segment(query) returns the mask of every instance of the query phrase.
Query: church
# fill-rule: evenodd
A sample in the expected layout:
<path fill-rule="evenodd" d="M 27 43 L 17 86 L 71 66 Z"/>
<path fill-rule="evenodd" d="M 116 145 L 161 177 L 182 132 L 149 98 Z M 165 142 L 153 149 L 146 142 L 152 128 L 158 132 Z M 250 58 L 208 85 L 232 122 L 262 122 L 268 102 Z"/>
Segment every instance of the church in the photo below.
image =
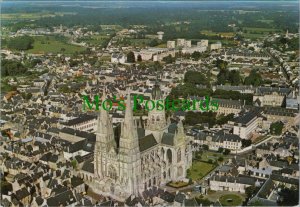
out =
<path fill-rule="evenodd" d="M 160 186 L 172 181 L 179 181 L 186 178 L 186 171 L 192 164 L 192 151 L 191 140 L 185 135 L 182 122 L 172 123 L 166 120 L 165 111 L 153 110 L 148 112 L 148 118 L 141 124 L 138 120 L 134 119 L 130 94 L 126 96 L 126 108 L 124 120 L 120 125 L 119 133 L 116 133 L 117 129 L 114 129 L 111 118 L 108 111 L 102 110 L 99 113 L 97 127 L 93 166 L 94 168 L 93 173 L 87 183 L 95 192 L 105 196 L 109 196 L 117 200 L 121 201 L 127 198 L 131 195 L 139 196 L 148 188 L 154 186 Z M 163 99 L 159 86 L 156 84 L 153 89 L 152 94 L 152 100 L 158 100 Z M 101 100 L 105 100 L 106 97 L 105 92 Z"/>

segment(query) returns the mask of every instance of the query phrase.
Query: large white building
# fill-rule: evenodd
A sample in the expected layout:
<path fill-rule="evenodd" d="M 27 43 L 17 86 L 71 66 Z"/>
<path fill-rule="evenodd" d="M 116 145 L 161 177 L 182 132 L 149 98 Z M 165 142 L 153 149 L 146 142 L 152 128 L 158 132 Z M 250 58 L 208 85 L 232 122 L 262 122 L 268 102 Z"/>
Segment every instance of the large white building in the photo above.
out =
<path fill-rule="evenodd" d="M 244 176 L 239 176 L 235 177 L 231 176 L 220 176 L 216 175 L 211 178 L 209 184 L 210 189 L 216 191 L 225 191 L 236 192 L 245 193 L 246 188 L 250 186 L 260 186 L 261 184 L 258 179 L 252 177 Z"/>
<path fill-rule="evenodd" d="M 202 40 L 199 42 L 197 42 L 197 46 L 206 47 L 208 47 L 208 40 Z"/>
<path fill-rule="evenodd" d="M 114 63 L 119 63 L 124 64 L 126 61 L 126 56 L 123 54 L 117 53 L 115 53 L 111 55 L 111 62 Z"/>
<path fill-rule="evenodd" d="M 220 148 L 230 149 L 232 151 L 237 151 L 241 149 L 242 147 L 242 139 L 238 136 L 237 135 L 224 133 L 223 131 L 220 131 L 214 134 L 203 134 L 199 133 L 197 137 L 196 135 L 194 142 L 201 145 L 207 145 L 211 151 L 212 150 L 216 151 Z"/>
<path fill-rule="evenodd" d="M 221 42 L 216 42 L 218 43 L 213 43 L 210 45 L 210 49 L 213 50 L 217 50 L 222 48 L 222 46 Z"/>
<path fill-rule="evenodd" d="M 165 48 L 146 48 L 148 49 L 143 49 L 139 51 L 134 51 L 135 59 L 138 59 L 138 56 L 141 56 L 142 61 L 152 60 L 155 61 L 160 61 L 165 57 L 169 56 L 170 54 L 173 57 L 175 57 L 175 50 L 173 50 Z"/>
<path fill-rule="evenodd" d="M 183 54 L 192 54 L 194 52 L 199 52 L 201 53 L 206 51 L 207 47 L 198 46 L 194 46 L 192 47 L 185 47 L 181 49 L 183 50 L 181 50 Z"/>
<path fill-rule="evenodd" d="M 260 111 L 256 110 L 253 110 L 248 112 L 242 116 L 237 117 L 234 121 L 228 123 L 233 124 L 233 134 L 235 134 L 239 136 L 243 139 L 251 139 L 252 136 L 255 131 L 256 133 L 257 128 L 262 125 L 262 116 L 260 115 Z"/>
<path fill-rule="evenodd" d="M 180 47 L 184 47 L 185 45 L 185 39 L 177 39 L 177 46 Z"/>
<path fill-rule="evenodd" d="M 175 41 L 167 41 L 167 48 L 171 48 L 171 49 L 175 48 L 176 44 Z"/>
<path fill-rule="evenodd" d="M 133 118 L 132 106 L 129 93 L 126 102 L 126 109 L 124 121 L 117 132 L 120 137 L 116 138 L 112 123 L 107 111 L 100 111 L 94 156 L 94 161 L 89 164 L 90 168 L 87 172 L 83 169 L 80 174 L 87 182 L 94 191 L 105 196 L 109 196 L 118 200 L 123 200 L 133 194 L 137 196 L 151 186 L 159 186 L 165 184 L 170 181 L 177 181 L 185 179 L 186 175 L 186 170 L 192 165 L 192 151 L 189 138 L 185 135 L 182 122 L 170 124 L 166 120 L 164 110 L 160 111 L 157 110 L 149 111 L 147 120 L 142 127 Z M 153 100 L 161 100 L 161 92 L 157 84 L 152 93 Z M 106 99 L 104 94 L 103 99 Z"/>

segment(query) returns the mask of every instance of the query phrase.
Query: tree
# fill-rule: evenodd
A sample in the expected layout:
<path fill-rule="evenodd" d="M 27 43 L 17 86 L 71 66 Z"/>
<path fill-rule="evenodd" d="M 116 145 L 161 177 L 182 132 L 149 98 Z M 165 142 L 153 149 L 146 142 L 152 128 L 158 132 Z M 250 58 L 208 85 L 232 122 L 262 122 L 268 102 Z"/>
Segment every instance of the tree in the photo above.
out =
<path fill-rule="evenodd" d="M 231 151 L 229 149 L 225 149 L 223 153 L 225 155 L 229 155 Z"/>
<path fill-rule="evenodd" d="M 242 146 L 243 148 L 246 147 L 250 146 L 252 143 L 252 141 L 250 140 L 242 139 Z"/>
<path fill-rule="evenodd" d="M 77 161 L 75 159 L 71 161 L 72 167 L 75 169 L 77 166 Z"/>
<path fill-rule="evenodd" d="M 19 61 L 15 60 L 7 60 L 5 59 L 1 61 L 1 74 L 3 77 L 6 76 L 13 76 L 26 73 L 27 72 L 27 68 Z"/>
<path fill-rule="evenodd" d="M 149 44 L 150 47 L 154 47 L 158 45 L 159 43 L 157 39 L 155 39 L 151 40 L 151 42 Z"/>
<path fill-rule="evenodd" d="M 193 52 L 191 56 L 193 60 L 198 61 L 200 59 L 201 55 L 201 53 L 197 51 L 196 51 L 194 52 Z"/>
<path fill-rule="evenodd" d="M 9 40 L 8 45 L 7 43 L 8 48 L 18 50 L 27 50 L 33 48 L 34 39 L 32 37 L 26 36 L 18 36 L 20 37 L 16 37 Z"/>
<path fill-rule="evenodd" d="M 257 189 L 256 187 L 251 185 L 251 186 L 245 188 L 245 192 L 248 198 L 251 198 L 255 193 Z"/>
<path fill-rule="evenodd" d="M 133 52 L 131 50 L 127 55 L 127 62 L 130 63 L 134 63 L 135 61 L 135 56 Z"/>
<path fill-rule="evenodd" d="M 167 63 L 168 64 L 175 62 L 176 58 L 175 57 L 173 58 L 171 54 L 163 58 L 163 61 Z"/>
<path fill-rule="evenodd" d="M 257 70 L 252 70 L 249 75 L 250 76 L 246 77 L 244 81 L 245 85 L 261 86 L 259 85 L 263 84 L 263 81 L 261 76 L 260 73 L 257 72 Z"/>
<path fill-rule="evenodd" d="M 142 58 L 140 54 L 137 56 L 137 61 L 140 62 L 142 61 Z"/>
<path fill-rule="evenodd" d="M 197 84 L 201 84 L 205 85 L 208 84 L 208 81 L 204 74 L 200 72 L 194 71 L 187 71 L 185 74 L 184 78 L 184 82 L 186 83 Z"/>
<path fill-rule="evenodd" d="M 271 134 L 275 135 L 279 135 L 283 132 L 282 131 L 284 124 L 281 122 L 274 122 L 276 123 L 272 123 L 270 126 L 270 130 Z"/>
<path fill-rule="evenodd" d="M 218 150 L 219 153 L 222 153 L 224 149 L 225 148 L 219 147 Z"/>
<path fill-rule="evenodd" d="M 240 72 L 235 70 L 233 70 L 229 72 L 229 80 L 232 86 L 233 85 L 239 85 L 240 83 L 241 78 L 240 76 Z"/>
<path fill-rule="evenodd" d="M 218 160 L 220 162 L 221 162 L 225 159 L 223 157 L 219 157 Z"/>
<path fill-rule="evenodd" d="M 280 206 L 295 206 L 299 205 L 299 189 L 294 187 L 289 188 L 291 189 L 287 188 L 283 188 L 278 194 L 279 194 L 279 198 L 277 202 Z"/>
<path fill-rule="evenodd" d="M 221 59 L 217 59 L 215 64 L 217 68 L 219 68 L 221 70 L 225 70 L 227 68 L 228 62 Z"/>
<path fill-rule="evenodd" d="M 207 145 L 202 145 L 202 148 L 205 150 L 209 150 L 209 146 Z"/>

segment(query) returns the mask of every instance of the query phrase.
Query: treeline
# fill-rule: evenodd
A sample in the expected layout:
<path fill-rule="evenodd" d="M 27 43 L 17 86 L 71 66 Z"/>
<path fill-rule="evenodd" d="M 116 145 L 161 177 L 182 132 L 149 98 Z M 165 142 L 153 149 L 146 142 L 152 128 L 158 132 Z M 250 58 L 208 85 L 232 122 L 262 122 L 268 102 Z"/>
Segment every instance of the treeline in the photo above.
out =
<path fill-rule="evenodd" d="M 27 72 L 27 69 L 21 62 L 13 60 L 7 60 L 5 59 L 1 61 L 1 75 L 2 77 L 9 76 L 13 76 L 21 74 L 25 74 L 23 73 Z"/>
<path fill-rule="evenodd" d="M 262 78 L 262 77 L 258 71 L 254 69 L 255 70 L 251 70 L 250 74 L 243 80 L 238 70 L 233 70 L 229 71 L 227 68 L 228 62 L 227 62 L 223 60 L 219 59 L 215 61 L 215 65 L 220 71 L 217 76 L 217 84 L 221 84 L 223 85 L 228 84 L 232 85 L 237 86 L 241 84 L 248 85 L 259 86 L 265 83 L 270 83 L 266 80 L 265 82 Z"/>
<path fill-rule="evenodd" d="M 220 90 L 220 89 L 213 91 L 212 89 L 208 88 L 204 88 L 200 87 L 200 85 L 209 86 L 209 78 L 205 75 L 202 73 L 195 71 L 187 71 L 184 78 L 184 84 L 178 85 L 174 88 L 173 87 L 168 98 L 172 100 L 180 97 L 187 98 L 190 96 L 195 96 L 200 97 L 209 96 L 215 98 L 224 99 L 241 100 L 245 100 L 246 105 L 247 104 L 252 104 L 253 99 L 253 95 L 251 94 L 243 94 L 237 91 L 232 91 Z M 254 76 L 250 74 L 251 78 L 249 79 L 250 83 L 252 81 L 256 81 Z"/>
<path fill-rule="evenodd" d="M 217 113 L 215 112 L 209 111 L 211 112 L 198 112 L 188 111 L 185 116 L 185 124 L 192 126 L 196 125 L 197 124 L 202 124 L 206 123 L 210 126 L 208 127 L 213 127 L 215 124 L 222 125 L 226 123 L 234 118 L 234 114 L 225 115 L 221 115 L 217 117 Z"/>
<path fill-rule="evenodd" d="M 33 47 L 34 39 L 32 37 L 28 36 L 18 36 L 20 37 L 16 37 L 9 39 L 6 43 L 6 44 L 9 49 L 20 50 L 25 50 L 32 49 Z"/>

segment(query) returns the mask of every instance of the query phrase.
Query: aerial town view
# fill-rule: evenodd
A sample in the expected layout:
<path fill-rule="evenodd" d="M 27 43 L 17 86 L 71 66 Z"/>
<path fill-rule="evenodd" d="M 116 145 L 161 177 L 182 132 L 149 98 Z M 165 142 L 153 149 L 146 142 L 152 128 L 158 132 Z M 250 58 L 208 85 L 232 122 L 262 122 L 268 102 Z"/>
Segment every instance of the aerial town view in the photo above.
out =
<path fill-rule="evenodd" d="M 201 0 L 185 1 L 173 0 L 157 1 L 119 0 L 104 1 L 7 1 L 1 1 L 1 58 L 0 145 L 1 207 L 42 206 L 89 206 L 93 207 L 148 206 L 299 206 L 299 122 L 300 85 L 299 40 L 299 1 L 253 1 L 227 0 L 205 1 Z"/>

